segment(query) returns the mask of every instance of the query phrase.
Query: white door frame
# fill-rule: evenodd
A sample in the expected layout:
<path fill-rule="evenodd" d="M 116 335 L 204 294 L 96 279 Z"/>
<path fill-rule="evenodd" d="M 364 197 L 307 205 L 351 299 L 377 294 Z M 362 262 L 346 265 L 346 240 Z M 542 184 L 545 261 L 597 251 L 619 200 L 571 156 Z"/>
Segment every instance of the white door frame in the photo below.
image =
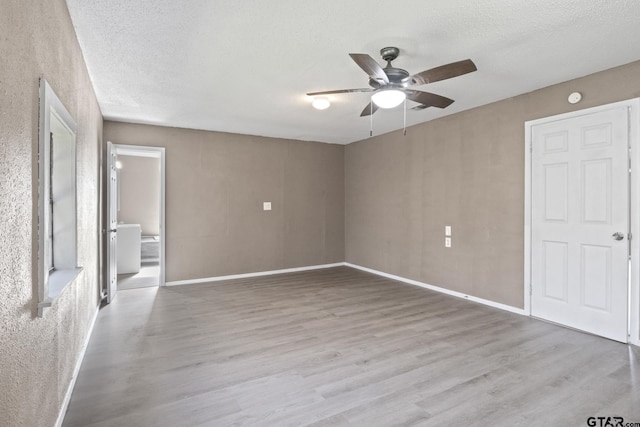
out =
<path fill-rule="evenodd" d="M 131 145 L 117 144 L 112 144 L 118 154 L 137 156 L 159 158 L 161 167 L 160 182 L 160 213 L 159 217 L 160 223 L 160 269 L 159 286 L 166 286 L 165 276 L 166 258 L 165 251 L 166 247 L 165 205 L 165 193 L 166 189 L 165 182 L 166 171 L 165 162 L 165 147 Z"/>
<path fill-rule="evenodd" d="M 117 177 L 115 147 L 109 140 L 106 144 L 107 153 L 106 158 L 106 169 L 107 173 L 106 188 L 106 226 L 105 233 L 107 247 L 104 255 L 106 262 L 104 263 L 106 267 L 104 297 L 107 303 L 111 303 L 117 292 L 117 263 L 116 259 L 117 251 L 117 214 L 114 215 L 114 188 L 117 189 Z"/>
<path fill-rule="evenodd" d="M 630 178 L 630 230 L 632 237 L 630 241 L 630 263 L 631 267 L 629 283 L 628 332 L 628 343 L 640 346 L 640 148 L 639 134 L 640 126 L 640 98 L 627 100 L 525 122 L 525 184 L 524 253 L 524 311 L 526 315 L 531 316 L 531 279 L 532 275 L 531 264 L 531 228 L 532 191 L 531 187 L 532 159 L 532 127 L 544 123 L 572 118 L 603 111 L 618 107 L 625 106 L 629 112 L 629 128 L 630 148 L 629 162 L 631 171 Z"/>

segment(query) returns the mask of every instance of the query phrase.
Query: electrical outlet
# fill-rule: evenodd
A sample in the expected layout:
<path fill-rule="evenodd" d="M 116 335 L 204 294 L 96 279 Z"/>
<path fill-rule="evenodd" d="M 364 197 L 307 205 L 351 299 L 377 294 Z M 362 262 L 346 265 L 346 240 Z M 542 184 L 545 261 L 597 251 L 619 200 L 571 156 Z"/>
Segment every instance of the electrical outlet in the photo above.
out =
<path fill-rule="evenodd" d="M 263 210 L 266 211 L 270 211 L 272 210 L 272 206 L 271 202 L 263 202 Z"/>
<path fill-rule="evenodd" d="M 445 240 L 445 247 L 450 248 L 452 243 L 452 239 L 450 237 L 446 237 Z"/>
<path fill-rule="evenodd" d="M 451 234 L 451 226 L 447 225 L 446 227 L 445 225 L 445 236 L 451 236 L 452 232 Z"/>

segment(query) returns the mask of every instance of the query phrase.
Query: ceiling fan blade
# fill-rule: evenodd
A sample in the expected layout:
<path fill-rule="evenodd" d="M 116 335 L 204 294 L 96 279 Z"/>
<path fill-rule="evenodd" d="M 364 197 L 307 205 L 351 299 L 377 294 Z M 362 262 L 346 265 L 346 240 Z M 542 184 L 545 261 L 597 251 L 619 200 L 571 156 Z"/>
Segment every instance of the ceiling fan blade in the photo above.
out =
<path fill-rule="evenodd" d="M 305 95 L 312 96 L 321 95 L 338 94 L 343 93 L 364 92 L 371 92 L 375 90 L 376 89 L 370 88 L 358 88 L 356 89 L 349 89 L 337 90 L 325 91 L 308 93 Z"/>
<path fill-rule="evenodd" d="M 362 111 L 360 115 L 362 117 L 369 116 L 376 112 L 379 108 L 375 103 L 371 102 L 362 110 Z"/>
<path fill-rule="evenodd" d="M 410 109 L 412 110 L 420 111 L 422 110 L 431 107 L 428 105 L 427 105 L 422 104 L 415 106 Z"/>
<path fill-rule="evenodd" d="M 468 59 L 456 62 L 423 71 L 412 76 L 411 77 L 411 81 L 413 85 L 420 85 L 448 79 L 476 71 L 477 69 L 472 60 Z"/>
<path fill-rule="evenodd" d="M 356 54 L 350 53 L 349 56 L 355 61 L 357 65 L 361 68 L 374 80 L 382 81 L 385 83 L 389 83 L 388 77 L 381 66 L 372 57 L 367 54 Z"/>
<path fill-rule="evenodd" d="M 445 108 L 452 104 L 454 100 L 435 94 L 427 92 L 411 90 L 405 90 L 408 99 L 419 103 L 425 105 L 424 109 L 425 107 L 431 106 L 441 108 Z"/>

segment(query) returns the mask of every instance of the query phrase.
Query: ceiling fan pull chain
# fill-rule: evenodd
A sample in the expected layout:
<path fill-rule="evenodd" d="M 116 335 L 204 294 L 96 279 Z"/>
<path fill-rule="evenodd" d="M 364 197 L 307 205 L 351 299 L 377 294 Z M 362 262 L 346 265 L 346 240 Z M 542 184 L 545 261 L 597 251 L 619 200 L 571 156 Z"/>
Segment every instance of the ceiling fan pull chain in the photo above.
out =
<path fill-rule="evenodd" d="M 404 102 L 404 114 L 403 131 L 403 135 L 406 136 L 406 119 L 407 105 L 407 101 L 405 97 Z"/>
<path fill-rule="evenodd" d="M 373 135 L 373 98 L 371 98 L 370 107 L 370 137 L 374 136 Z"/>

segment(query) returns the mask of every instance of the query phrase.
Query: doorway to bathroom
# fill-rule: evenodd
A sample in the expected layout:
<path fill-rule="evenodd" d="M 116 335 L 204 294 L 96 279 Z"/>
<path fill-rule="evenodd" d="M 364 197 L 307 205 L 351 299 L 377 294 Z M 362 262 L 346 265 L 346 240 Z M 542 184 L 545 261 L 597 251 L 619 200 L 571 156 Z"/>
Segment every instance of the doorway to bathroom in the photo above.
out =
<path fill-rule="evenodd" d="M 155 287 L 163 285 L 165 280 L 164 231 L 164 147 L 133 146 L 108 143 L 110 169 L 108 221 L 110 225 L 109 276 L 109 286 L 107 298 L 110 303 L 117 290 L 122 290 L 146 287 Z"/>

